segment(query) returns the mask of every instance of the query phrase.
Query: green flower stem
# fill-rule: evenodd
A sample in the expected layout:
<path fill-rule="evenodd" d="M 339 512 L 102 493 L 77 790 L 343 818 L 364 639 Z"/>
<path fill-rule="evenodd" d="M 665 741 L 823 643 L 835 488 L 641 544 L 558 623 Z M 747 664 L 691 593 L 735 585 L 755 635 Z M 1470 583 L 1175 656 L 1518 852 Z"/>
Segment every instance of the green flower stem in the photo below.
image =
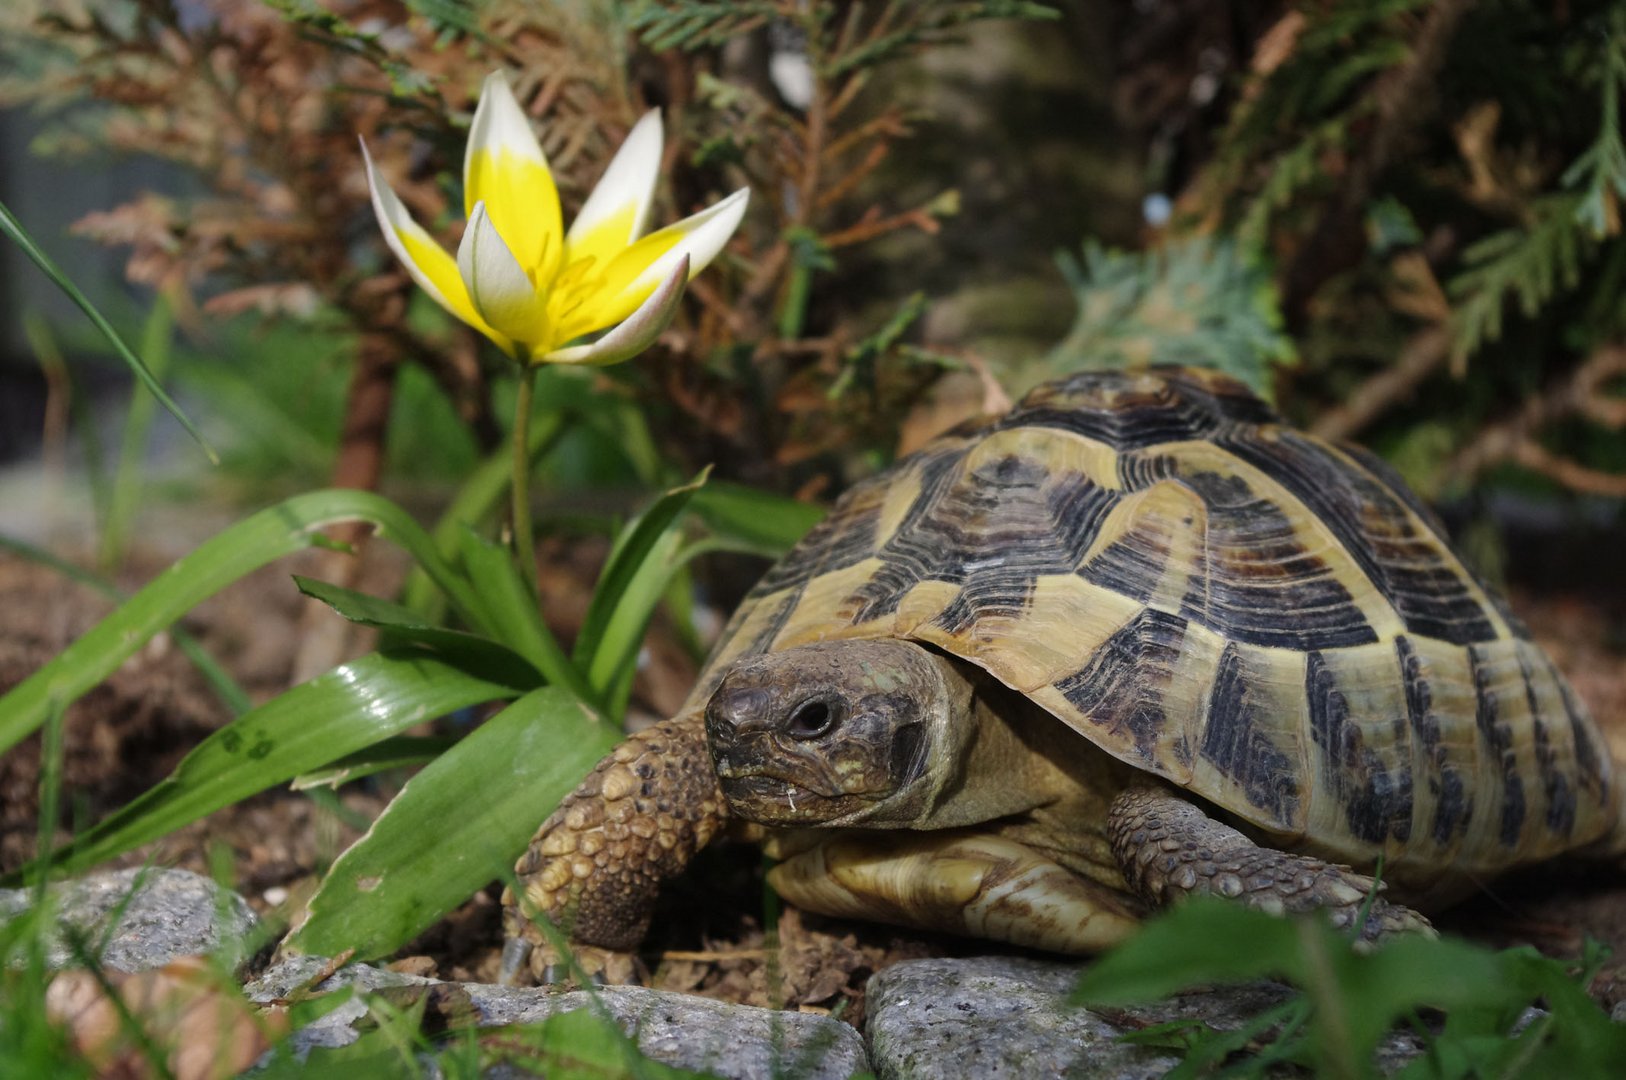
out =
<path fill-rule="evenodd" d="M 534 538 L 530 509 L 529 476 L 530 449 L 529 442 L 529 426 L 533 403 L 536 367 L 526 362 L 520 373 L 513 436 L 512 529 L 518 567 L 533 596 L 538 594 Z"/>

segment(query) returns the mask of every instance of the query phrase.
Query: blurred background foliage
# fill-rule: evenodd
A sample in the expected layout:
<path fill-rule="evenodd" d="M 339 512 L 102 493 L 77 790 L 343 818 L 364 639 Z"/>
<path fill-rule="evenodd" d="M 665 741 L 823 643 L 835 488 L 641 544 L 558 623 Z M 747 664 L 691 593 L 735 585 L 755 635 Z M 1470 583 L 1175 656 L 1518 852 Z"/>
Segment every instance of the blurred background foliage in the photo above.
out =
<path fill-rule="evenodd" d="M 1626 85 L 1626 3 L 1530 0 L 1143 0 L 810 2 L 417 0 L 18 0 L 0 14 L 0 105 L 30 109 L 40 124 L 30 160 L 7 163 L 6 191 L 46 188 L 78 169 L 157 158 L 169 168 L 73 223 L 74 233 L 122 252 L 138 305 L 166 295 L 180 331 L 172 378 L 226 445 L 244 501 L 330 482 L 432 499 L 501 444 L 509 377 L 496 355 L 416 293 L 372 227 L 356 137 L 363 137 L 415 215 L 453 244 L 462 147 L 481 78 L 501 67 L 536 122 L 572 210 L 644 107 L 661 106 L 669 132 L 659 218 L 676 218 L 745 183 L 755 192 L 745 227 L 652 355 L 609 372 L 556 374 L 538 396 L 543 411 L 579 403 L 542 476 L 575 513 L 615 512 L 617 491 L 646 492 L 715 462 L 716 476 L 820 500 L 954 422 L 995 409 L 1043 377 L 1088 365 L 1206 362 L 1243 377 L 1316 432 L 1373 444 L 1425 494 L 1481 515 L 1505 505 L 1577 508 L 1596 525 L 1620 527 L 1626 486 L 1626 244 L 1620 236 L 1626 169 L 1619 100 Z M 6 356 L 11 381 L 31 377 L 36 359 Z"/>

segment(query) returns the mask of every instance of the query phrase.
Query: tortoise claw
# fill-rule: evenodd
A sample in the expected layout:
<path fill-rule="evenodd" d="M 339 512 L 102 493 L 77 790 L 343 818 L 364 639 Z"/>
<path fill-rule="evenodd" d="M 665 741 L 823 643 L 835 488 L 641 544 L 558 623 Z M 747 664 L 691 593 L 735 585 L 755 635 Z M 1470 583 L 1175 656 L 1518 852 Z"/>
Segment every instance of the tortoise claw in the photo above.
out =
<path fill-rule="evenodd" d="M 534 947 L 532 943 L 521 937 L 515 937 L 506 939 L 502 951 L 498 979 L 499 985 L 510 986 L 517 986 L 520 973 L 528 969 L 530 957 Z"/>
<path fill-rule="evenodd" d="M 562 956 L 549 945 L 543 944 L 532 953 L 530 966 L 540 985 L 555 986 L 580 985 L 584 988 L 614 985 L 645 985 L 647 972 L 634 953 L 573 943 L 569 955 Z"/>

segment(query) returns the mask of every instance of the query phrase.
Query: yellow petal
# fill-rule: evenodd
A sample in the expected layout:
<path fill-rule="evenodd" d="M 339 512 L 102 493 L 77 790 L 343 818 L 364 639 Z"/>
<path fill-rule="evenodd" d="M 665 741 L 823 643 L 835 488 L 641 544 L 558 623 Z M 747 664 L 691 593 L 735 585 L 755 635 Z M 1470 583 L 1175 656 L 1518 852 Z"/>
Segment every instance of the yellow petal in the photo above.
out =
<path fill-rule="evenodd" d="M 469 296 L 454 260 L 432 237 L 413 220 L 405 207 L 379 174 L 363 140 L 362 149 L 373 208 L 386 243 L 416 283 L 438 303 L 458 318 L 492 339 L 507 352 L 512 353 L 512 344 L 501 334 L 492 329 L 476 310 Z"/>
<path fill-rule="evenodd" d="M 484 202 L 492 221 L 520 266 L 537 286 L 545 286 L 560 265 L 563 247 L 562 219 L 556 187 L 547 162 L 529 122 L 500 71 L 487 77 L 471 128 L 464 166 L 465 210 L 471 217 L 476 203 Z"/>
<path fill-rule="evenodd" d="M 608 365 L 631 359 L 652 345 L 670 323 L 676 312 L 689 277 L 689 261 L 684 256 L 643 304 L 626 319 L 594 343 L 560 349 L 546 354 L 540 359 L 546 363 Z"/>
<path fill-rule="evenodd" d="M 477 203 L 473 209 L 458 252 L 456 265 L 475 308 L 488 325 L 517 343 L 530 347 L 543 345 L 546 334 L 546 307 L 491 219 L 484 203 Z"/>
<path fill-rule="evenodd" d="M 661 160 L 663 138 L 659 110 L 650 110 L 634 126 L 572 224 L 566 239 L 566 263 L 593 257 L 602 267 L 640 236 L 645 231 Z"/>
<path fill-rule="evenodd" d="M 692 279 L 720 252 L 741 221 L 748 202 L 749 189 L 740 189 L 714 206 L 640 239 L 608 263 L 594 292 L 559 321 L 556 337 L 566 341 L 620 322 L 640 306 L 681 261 L 688 259 L 688 278 Z"/>

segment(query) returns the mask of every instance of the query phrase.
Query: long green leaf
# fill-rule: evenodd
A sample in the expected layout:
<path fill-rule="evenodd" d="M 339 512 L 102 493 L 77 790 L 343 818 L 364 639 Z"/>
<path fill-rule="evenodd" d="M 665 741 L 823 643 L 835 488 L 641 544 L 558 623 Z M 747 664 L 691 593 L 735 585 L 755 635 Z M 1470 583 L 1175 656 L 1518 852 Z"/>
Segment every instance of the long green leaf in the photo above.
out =
<path fill-rule="evenodd" d="M 457 736 L 393 736 L 335 760 L 322 767 L 294 777 L 289 784 L 294 791 L 301 791 L 326 787 L 336 789 L 344 784 L 390 769 L 421 767 L 456 745 L 459 740 Z"/>
<path fill-rule="evenodd" d="M 618 733 L 566 691 L 550 686 L 524 696 L 484 724 L 412 778 L 364 836 L 340 857 L 309 904 L 309 920 L 284 944 L 287 950 L 327 955 L 352 947 L 362 959 L 388 954 L 488 882 L 508 872 L 541 821 L 618 740 Z"/>
<path fill-rule="evenodd" d="M 1160 999 L 1187 987 L 1212 982 L 1237 982 L 1268 975 L 1288 976 L 1298 971 L 1299 942 L 1293 923 L 1238 905 L 1197 899 L 1146 924 L 1135 936 L 1103 956 L 1086 970 L 1074 990 L 1073 1001 L 1094 1005 L 1120 1005 Z"/>
<path fill-rule="evenodd" d="M 290 690 L 210 735 L 187 755 L 168 778 L 84 832 L 52 859 L 68 872 L 81 869 L 158 838 L 213 811 L 344 756 L 416 724 L 483 702 L 514 697 L 534 687 L 528 667 L 455 663 L 421 648 L 406 648 L 366 655 Z"/>
<path fill-rule="evenodd" d="M 609 558 L 597 584 L 574 649 L 573 657 L 578 664 L 589 668 L 589 677 L 600 690 L 607 684 L 592 679 L 591 671 L 598 667 L 597 656 L 606 631 L 627 590 L 631 585 L 657 542 L 676 521 L 695 492 L 704 485 L 709 475 L 709 466 L 690 483 L 666 492 L 642 515 L 622 531 L 612 548 Z"/>
<path fill-rule="evenodd" d="M 648 626 L 673 575 L 682 563 L 678 553 L 684 539 L 671 527 L 659 534 L 638 565 L 635 574 L 622 590 L 591 660 L 587 675 L 594 687 L 630 689 L 630 675 Z M 618 692 L 611 697 L 612 715 L 619 715 L 624 705 L 616 700 L 623 695 Z"/>
<path fill-rule="evenodd" d="M 477 629 L 489 630 L 475 594 L 440 559 L 429 536 L 397 505 L 375 494 L 351 490 L 326 490 L 299 495 L 259 512 L 220 533 L 177 562 L 47 664 L 0 699 L 0 752 L 4 752 L 34 730 L 43 720 L 51 700 L 67 705 L 102 680 L 156 634 L 209 596 L 268 562 L 312 544 L 322 528 L 345 521 L 366 521 L 411 553 Z"/>
<path fill-rule="evenodd" d="M 302 593 L 327 605 L 346 620 L 381 630 L 386 644 L 417 644 L 445 654 L 464 657 L 479 657 L 484 662 L 520 667 L 533 666 L 527 658 L 505 644 L 487 637 L 434 625 L 406 607 L 384 599 L 295 574 L 294 583 Z M 543 674 L 533 670 L 533 682 L 540 684 Z"/>
<path fill-rule="evenodd" d="M 50 280 L 78 306 L 112 345 L 134 374 L 197 442 L 212 464 L 219 464 L 219 457 L 198 429 L 162 388 L 144 363 L 129 347 L 111 325 L 33 239 L 9 209 L 0 201 L 0 230 L 20 248 Z"/>
<path fill-rule="evenodd" d="M 485 540 L 465 524 L 461 529 L 460 551 L 464 570 L 489 615 L 499 637 L 536 666 L 551 684 L 564 687 L 577 697 L 592 701 L 594 696 L 580 668 L 566 655 L 542 617 L 535 593 L 521 577 L 510 550 Z"/>
<path fill-rule="evenodd" d="M 772 558 L 781 556 L 825 516 L 825 511 L 818 506 L 733 483 L 713 481 L 694 494 L 689 508 L 716 538 L 726 543 L 729 550 L 746 551 Z"/>

